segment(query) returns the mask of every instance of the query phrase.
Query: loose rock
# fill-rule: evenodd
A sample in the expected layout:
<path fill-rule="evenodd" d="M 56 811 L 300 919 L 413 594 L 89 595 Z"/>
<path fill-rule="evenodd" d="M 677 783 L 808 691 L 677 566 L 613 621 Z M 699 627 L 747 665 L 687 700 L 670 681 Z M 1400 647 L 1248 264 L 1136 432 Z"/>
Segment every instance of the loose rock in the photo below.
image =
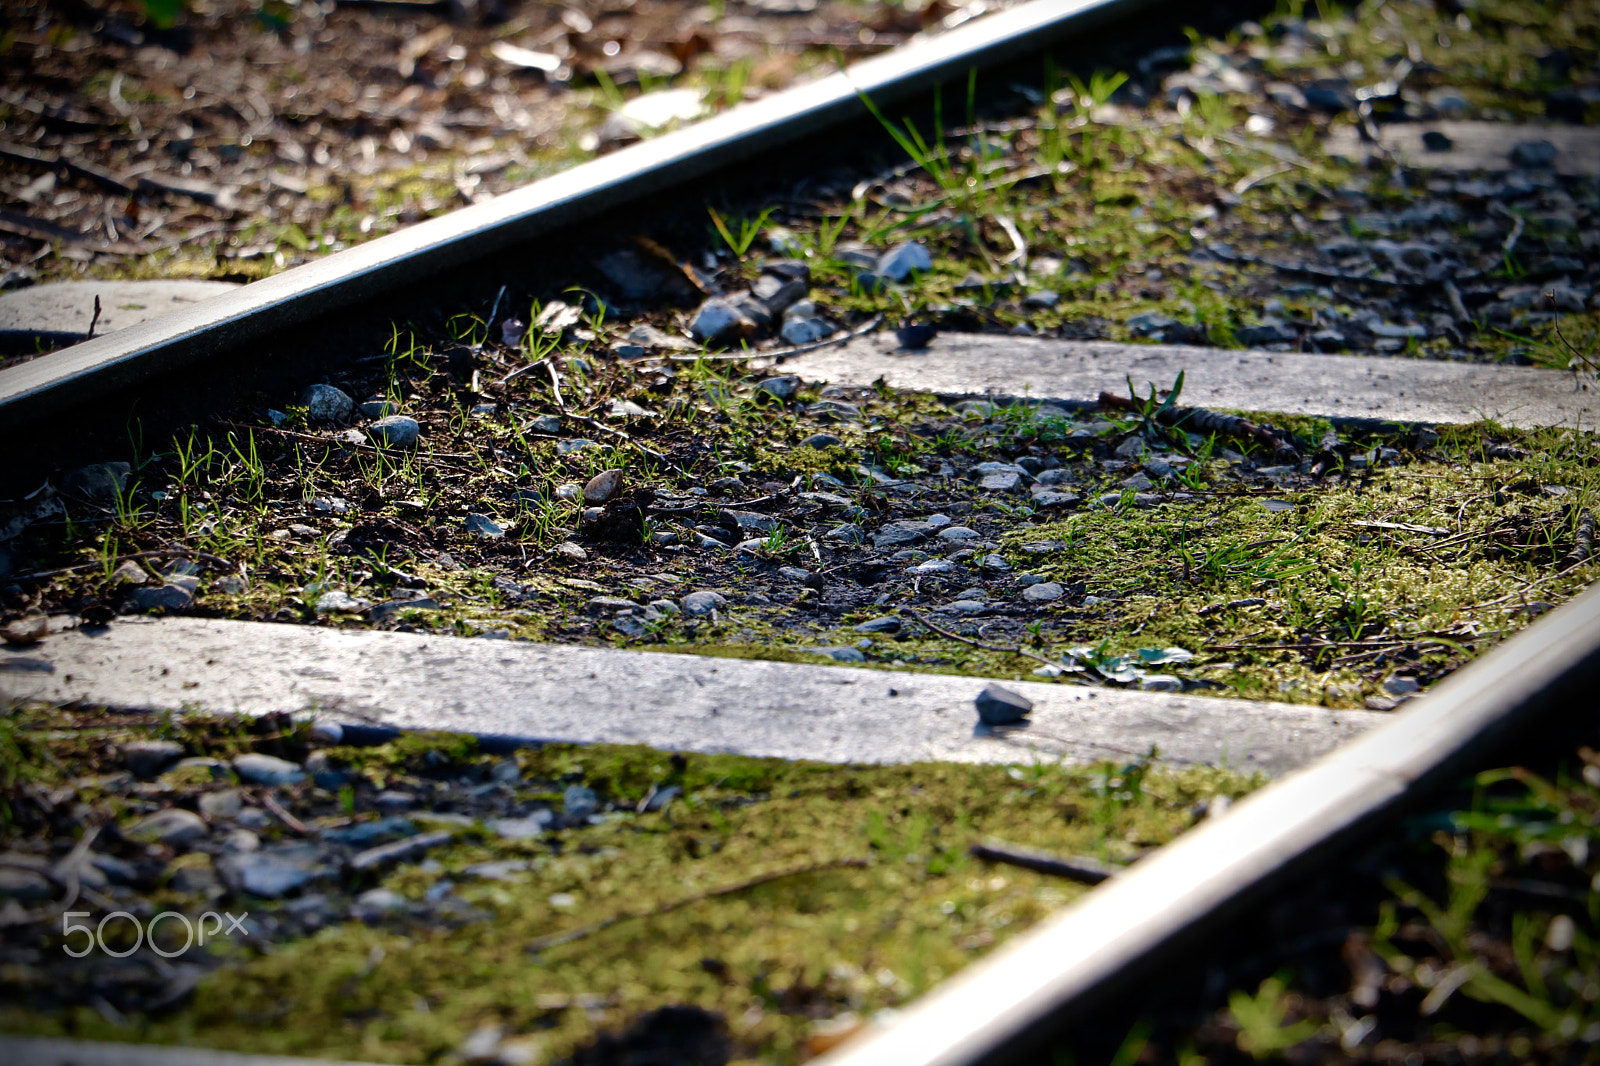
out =
<path fill-rule="evenodd" d="M 681 599 L 680 604 L 684 614 L 691 617 L 703 617 L 726 604 L 726 598 L 717 592 L 708 590 L 703 590 L 690 593 Z"/>
<path fill-rule="evenodd" d="M 302 393 L 301 403 L 307 410 L 307 417 L 314 423 L 341 423 L 349 420 L 354 408 L 354 401 L 348 394 L 335 386 L 324 384 L 315 384 L 310 386 Z"/>
<path fill-rule="evenodd" d="M 415 420 L 403 415 L 390 415 L 373 422 L 368 428 L 369 433 L 379 445 L 398 448 L 409 448 L 417 443 L 420 432 L 420 424 Z"/>
<path fill-rule="evenodd" d="M 903 281 L 914 272 L 922 272 L 932 269 L 932 261 L 930 253 L 922 244 L 915 242 L 908 242 L 896 246 L 883 254 L 878 260 L 875 267 L 876 275 L 896 281 Z"/>
<path fill-rule="evenodd" d="M 204 838 L 210 833 L 204 820 L 198 814 L 179 808 L 168 808 L 146 816 L 124 832 L 126 836 L 137 841 L 160 843 L 172 846 L 186 845 Z"/>
<path fill-rule="evenodd" d="M 330 590 L 321 593 L 314 602 L 314 608 L 319 614 L 339 612 L 355 612 L 365 610 L 368 606 L 366 601 L 353 597 L 341 590 Z"/>
<path fill-rule="evenodd" d="M 874 545 L 879 548 L 898 547 L 920 543 L 928 538 L 935 528 L 928 523 L 917 521 L 903 521 L 890 523 L 882 527 L 873 537 Z"/>
<path fill-rule="evenodd" d="M 35 613 L 16 620 L 0 628 L 0 638 L 9 644 L 21 646 L 31 645 L 43 639 L 49 632 L 49 622 L 47 616 Z"/>
<path fill-rule="evenodd" d="M 192 592 L 176 584 L 166 584 L 160 587 L 135 589 L 129 594 L 126 603 L 134 611 L 179 610 L 189 607 L 193 602 L 194 597 Z"/>
<path fill-rule="evenodd" d="M 690 323 L 690 332 L 694 339 L 706 344 L 721 343 L 752 332 L 756 324 L 750 320 L 733 301 L 724 297 L 714 297 L 704 302 L 696 312 Z"/>
<path fill-rule="evenodd" d="M 297 849 L 286 854 L 260 851 L 246 851 L 227 855 L 218 861 L 217 868 L 224 880 L 233 890 L 267 898 L 280 898 L 326 875 L 328 871 L 322 864 L 306 860 L 311 856 Z"/>
<path fill-rule="evenodd" d="M 787 402 L 793 399 L 798 392 L 801 383 L 799 377 L 792 375 L 784 375 L 764 380 L 759 387 L 760 391 L 772 396 L 780 401 Z"/>
<path fill-rule="evenodd" d="M 598 810 L 600 801 L 597 793 L 588 787 L 577 785 L 571 785 L 563 792 L 563 808 L 566 815 L 574 819 L 586 819 Z"/>
<path fill-rule="evenodd" d="M 988 725 L 1005 725 L 1022 721 L 1030 714 L 1033 706 L 1032 701 L 1018 693 L 997 684 L 990 684 L 985 687 L 975 699 L 975 704 L 981 723 Z"/>
<path fill-rule="evenodd" d="M 603 504 L 618 494 L 623 487 L 624 479 L 622 471 L 617 469 L 609 469 L 593 476 L 582 489 L 583 500 L 589 504 Z"/>
<path fill-rule="evenodd" d="M 170 764 L 183 756 L 183 746 L 173 741 L 150 740 L 129 742 L 120 746 L 124 764 L 136 777 L 147 780 L 155 777 Z"/>
<path fill-rule="evenodd" d="M 1535 169 L 1551 166 L 1558 154 L 1558 150 L 1549 140 L 1538 139 L 1519 143 L 1510 150 L 1509 157 L 1513 165 L 1526 169 Z"/>
<path fill-rule="evenodd" d="M 41 872 L 4 865 L 0 865 L 0 899 L 14 900 L 24 904 L 42 903 L 53 898 L 54 888 L 49 878 Z"/>
<path fill-rule="evenodd" d="M 1064 594 L 1063 586 L 1056 582 L 1041 582 L 1028 586 L 1024 591 L 1024 598 L 1032 602 L 1048 602 L 1060 599 Z"/>
<path fill-rule="evenodd" d="M 243 781 L 253 784 L 272 786 L 284 786 L 297 784 L 303 780 L 305 775 L 302 769 L 296 764 L 287 760 L 261 753 L 248 753 L 234 757 L 232 761 L 233 769 Z"/>

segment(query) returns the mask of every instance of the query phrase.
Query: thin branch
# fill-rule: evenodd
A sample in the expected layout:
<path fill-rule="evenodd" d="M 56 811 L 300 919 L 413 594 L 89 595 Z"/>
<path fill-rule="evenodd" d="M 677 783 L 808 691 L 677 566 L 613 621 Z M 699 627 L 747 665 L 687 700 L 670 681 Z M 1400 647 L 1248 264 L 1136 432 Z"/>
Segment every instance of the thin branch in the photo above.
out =
<path fill-rule="evenodd" d="M 759 358 L 768 358 L 780 361 L 787 358 L 828 347 L 843 344 L 873 331 L 883 322 L 883 314 L 878 314 L 861 326 L 812 343 L 768 351 L 746 350 L 734 353 L 701 353 L 693 355 L 674 355 L 666 357 L 672 362 L 694 362 L 702 360 L 729 361 Z"/>
<path fill-rule="evenodd" d="M 312 831 L 302 822 L 283 807 L 269 789 L 262 789 L 257 794 L 263 806 L 295 834 L 303 836 L 311 835 Z"/>
<path fill-rule="evenodd" d="M 212 563 L 228 571 L 236 570 L 238 566 L 228 560 L 210 553 L 189 549 L 167 548 L 165 549 L 136 552 L 115 556 L 113 561 L 118 562 L 143 558 L 178 556 L 197 559 Z M 18 576 L 17 580 L 30 580 L 43 579 L 97 568 L 106 565 L 104 560 L 90 563 L 79 564 L 54 570 L 38 572 Z"/>
<path fill-rule="evenodd" d="M 1528 583 L 1520 590 L 1490 601 L 1461 608 L 1464 611 L 1475 611 L 1502 604 L 1526 595 L 1535 589 L 1549 582 L 1565 576 L 1577 569 L 1588 564 L 1587 560 L 1566 566 L 1557 572 Z"/>
<path fill-rule="evenodd" d="M 627 432 L 606 425 L 591 417 L 567 412 L 563 408 L 565 417 L 585 424 L 597 430 L 617 436 L 630 444 L 644 454 L 664 464 L 681 476 L 693 480 L 694 476 L 675 464 L 663 454 L 645 446 Z"/>
<path fill-rule="evenodd" d="M 900 606 L 898 610 L 911 616 L 931 630 L 943 636 L 984 649 L 1027 657 L 1064 672 L 1073 672 L 1081 668 L 1066 665 L 1041 655 L 1029 651 L 1020 646 L 1002 646 L 980 641 L 946 629 L 933 622 L 920 612 L 907 606 Z"/>
<path fill-rule="evenodd" d="M 1015 866 L 1051 876 L 1060 877 L 1091 885 L 1096 885 L 1109 879 L 1121 870 L 1120 866 L 1088 856 L 1065 856 L 991 839 L 970 845 L 969 854 L 978 859 Z"/>

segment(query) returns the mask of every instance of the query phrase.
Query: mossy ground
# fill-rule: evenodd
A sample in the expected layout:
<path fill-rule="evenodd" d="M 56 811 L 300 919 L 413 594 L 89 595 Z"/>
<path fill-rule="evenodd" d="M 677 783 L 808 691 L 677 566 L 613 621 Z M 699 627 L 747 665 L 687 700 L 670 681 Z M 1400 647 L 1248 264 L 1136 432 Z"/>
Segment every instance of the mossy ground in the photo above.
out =
<path fill-rule="evenodd" d="M 692 1005 L 723 1015 L 741 1056 L 766 1062 L 798 1062 L 817 1022 L 849 1013 L 864 1017 L 905 1002 L 1078 895 L 1082 887 L 1029 872 L 979 863 L 965 849 L 984 836 L 1116 862 L 1165 842 L 1194 821 L 1198 802 L 1246 793 L 1257 781 L 1219 770 L 1168 771 L 1146 765 L 974 767 L 942 764 L 884 767 L 841 766 L 660 752 L 637 748 L 555 746 L 519 752 L 518 803 L 545 807 L 575 784 L 595 789 L 604 811 L 591 825 L 566 827 L 529 841 L 505 841 L 480 826 L 458 827 L 453 843 L 387 874 L 323 890 L 354 893 L 380 883 L 413 902 L 450 885 L 471 918 L 444 926 L 399 914 L 374 924 L 339 921 L 308 937 L 259 944 L 236 938 L 221 949 L 225 962 L 177 1009 L 115 1024 L 89 1006 L 0 1010 L 0 1026 L 12 1031 L 398 1062 L 435 1061 L 487 1025 L 527 1040 L 541 1061 L 555 1061 L 595 1035 L 661 1005 Z M 329 761 L 356 776 L 346 796 L 301 786 L 278 795 L 313 830 L 371 817 L 378 789 L 426 791 L 428 783 L 488 770 L 469 740 L 409 738 L 381 748 L 325 748 Z M 74 774 L 105 766 L 107 745 L 130 731 L 74 711 L 12 707 L 5 726 L 27 762 L 7 768 L 6 786 L 72 787 Z M 195 753 L 227 754 L 252 732 L 210 720 L 190 719 L 164 729 Z M 475 879 L 468 867 L 495 859 L 527 863 L 504 880 Z M 223 903 L 261 918 L 291 903 L 230 896 Z M 547 937 L 630 916 L 566 944 L 538 947 Z M 167 776 L 160 780 L 179 803 L 214 783 L 180 785 Z M 220 903 L 165 893 L 160 905 L 197 910 Z M 681 791 L 661 809 L 639 813 L 643 800 L 673 786 Z M 304 750 L 303 730 L 272 738 L 287 755 Z M 132 820 L 92 792 L 83 795 L 113 820 Z M 89 736 L 62 743 L 61 725 L 92 725 Z M 6 971 L 27 996 L 26 966 Z M 290 835 L 276 826 L 264 844 Z"/>
<path fill-rule="evenodd" d="M 1515 432 L 1489 423 L 1437 432 L 1341 433 L 1322 476 L 1278 467 L 1252 441 L 1185 435 L 1126 414 L 1013 406 L 955 410 L 935 397 L 870 390 L 779 404 L 736 370 L 684 367 L 673 381 L 651 368 L 596 363 L 567 383 L 602 425 L 627 426 L 628 442 L 568 420 L 560 425 L 614 444 L 558 455 L 556 440 L 526 431 L 538 411 L 560 411 L 529 377 L 471 393 L 421 349 L 389 370 L 389 395 L 427 426 L 421 447 L 408 453 L 363 450 L 318 427 L 273 430 L 257 408 L 183 435 L 142 462 L 121 503 L 78 511 L 66 526 L 43 524 L 12 543 L 36 570 L 80 567 L 34 584 L 12 609 L 115 610 L 128 589 L 117 561 L 147 551 L 139 566 L 160 568 L 163 548 L 206 552 L 196 611 L 213 616 L 426 631 L 816 661 L 820 650 L 864 643 L 863 665 L 1014 678 L 1040 667 L 1018 647 L 1068 665 L 1067 680 L 1108 680 L 1102 663 L 1144 649 L 1178 647 L 1194 656 L 1165 673 L 1192 691 L 1349 707 L 1387 698 L 1381 687 L 1397 673 L 1425 686 L 1588 584 L 1594 563 L 1568 558 L 1597 493 L 1594 435 L 1565 429 Z M 678 543 L 618 544 L 579 528 L 580 504 L 555 492 L 614 466 L 672 506 L 648 518 L 644 533 Z M 868 529 L 940 513 L 975 532 L 972 542 L 931 539 L 900 554 L 828 539 L 827 532 L 848 519 Z M 1078 502 L 1044 507 L 1025 493 L 984 491 L 965 473 L 977 462 L 1019 458 L 1056 464 L 1057 488 Z M 660 602 L 706 587 L 728 596 L 714 618 L 667 615 L 632 626 L 596 596 Z M 772 527 L 744 550 L 693 546 L 692 539 L 753 499 Z M 368 602 L 430 595 L 437 607 L 387 617 L 312 609 L 322 588 L 344 589 Z M 863 636 L 853 626 L 903 609 L 935 620 L 942 633 L 907 614 L 900 633 Z M 485 542 L 462 527 L 467 513 L 491 514 L 509 529 L 503 541 Z M 1328 424 L 1307 418 L 1284 423 L 1309 456 L 1323 443 Z M 1030 602 L 1017 574 L 1060 582 L 1059 601 Z M 652 415 L 627 421 L 604 418 L 614 400 L 652 404 Z M 1169 463 L 1175 470 L 1136 490 L 1140 459 Z M 985 570 L 965 543 L 991 546 L 1010 571 Z M 984 607 L 953 616 L 951 603 L 975 589 Z M 942 554 L 958 563 L 948 574 L 913 569 Z M 842 441 L 821 451 L 800 442 L 821 430 Z M 844 505 L 810 503 L 799 491 L 827 489 Z M 249 585 L 226 585 L 221 560 Z M 707 493 L 702 486 L 731 476 L 734 486 Z M 580 563 L 561 551 L 582 544 Z"/>

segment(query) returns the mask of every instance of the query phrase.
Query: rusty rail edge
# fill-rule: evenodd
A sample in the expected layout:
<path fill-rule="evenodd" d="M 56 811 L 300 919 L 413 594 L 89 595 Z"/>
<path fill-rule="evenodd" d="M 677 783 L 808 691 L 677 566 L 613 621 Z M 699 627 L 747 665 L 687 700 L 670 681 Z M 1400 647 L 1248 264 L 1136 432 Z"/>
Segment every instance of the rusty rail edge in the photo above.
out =
<path fill-rule="evenodd" d="M 1085 32 L 1153 5 L 1157 0 L 1034 0 L 1019 7 L 987 16 L 931 39 L 868 59 L 851 67 L 581 165 L 487 201 L 471 205 L 262 280 L 188 308 L 0 371 L 0 425 L 13 429 L 183 367 L 220 356 L 235 345 L 367 299 L 400 284 L 420 281 L 530 238 L 695 179 L 761 151 L 867 115 L 860 93 L 881 106 L 898 102 L 973 68 L 987 67 L 1039 49 L 1069 33 Z"/>
<path fill-rule="evenodd" d="M 1330 860 L 1389 817 L 1451 781 L 1509 737 L 1550 714 L 1593 715 L 1600 704 L 1600 586 L 1591 589 L 1450 678 L 1386 723 L 1300 772 L 1254 794 L 1224 816 L 1188 833 L 906 1008 L 888 1027 L 868 1032 L 816 1062 L 821 1066 L 974 1066 L 1038 1060 L 1040 1050 L 1114 995 L 1153 973 L 1197 939 L 1203 926 L 1235 914 L 1318 862 Z"/>

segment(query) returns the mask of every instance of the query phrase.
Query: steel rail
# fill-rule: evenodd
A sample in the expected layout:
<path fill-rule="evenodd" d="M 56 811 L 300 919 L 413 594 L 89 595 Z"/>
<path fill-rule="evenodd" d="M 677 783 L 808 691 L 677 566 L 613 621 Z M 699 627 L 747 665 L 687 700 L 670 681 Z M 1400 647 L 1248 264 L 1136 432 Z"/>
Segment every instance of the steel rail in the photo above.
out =
<path fill-rule="evenodd" d="M 0 371 L 0 426 L 9 431 L 197 363 L 218 360 L 238 345 L 376 296 L 399 285 L 425 280 L 528 239 L 687 183 L 757 153 L 869 115 L 862 95 L 881 107 L 926 91 L 951 77 L 1031 52 L 1072 32 L 1085 32 L 1154 5 L 1158 0 L 1036 0 L 980 19 L 931 39 L 877 56 L 842 70 L 578 166 L 482 203 L 471 205 L 256 282 L 185 309 Z"/>
<path fill-rule="evenodd" d="M 1194 944 L 1205 927 L 1238 913 L 1319 862 L 1325 862 L 1440 787 L 1445 786 L 1511 736 L 1548 716 L 1562 713 L 1595 715 L 1600 699 L 1600 587 L 1594 587 L 1438 685 L 1393 718 L 1313 765 L 1254 794 L 1218 819 L 1192 830 L 909 1006 L 887 1028 L 864 1034 L 816 1062 L 821 1066 L 971 1066 L 1038 1061 L 1041 1050 L 1094 1009 Z"/>

